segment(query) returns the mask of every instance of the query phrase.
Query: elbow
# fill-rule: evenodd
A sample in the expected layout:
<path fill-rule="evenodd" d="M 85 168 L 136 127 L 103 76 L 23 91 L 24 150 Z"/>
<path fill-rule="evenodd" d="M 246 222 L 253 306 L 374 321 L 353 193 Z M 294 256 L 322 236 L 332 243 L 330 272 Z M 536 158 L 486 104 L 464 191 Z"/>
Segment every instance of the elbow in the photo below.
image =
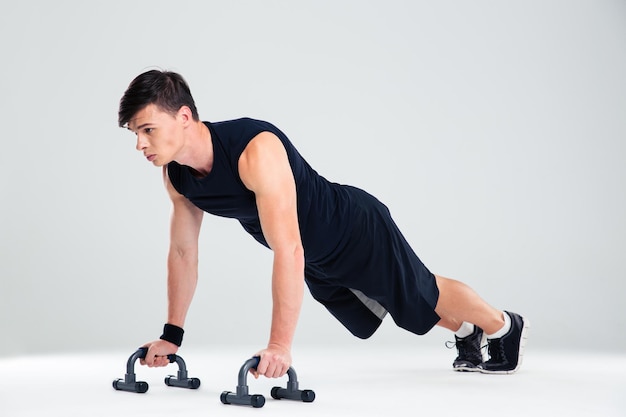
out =
<path fill-rule="evenodd" d="M 293 252 L 294 257 L 302 260 L 303 263 L 304 261 L 304 249 L 301 243 L 299 243 L 294 247 Z"/>
<path fill-rule="evenodd" d="M 275 259 L 287 263 L 285 264 L 293 265 L 293 267 L 299 270 L 304 270 L 305 258 L 304 253 L 304 249 L 301 243 L 295 243 L 288 245 L 283 245 L 273 250 L 274 252 Z"/>
<path fill-rule="evenodd" d="M 196 266 L 198 263 L 198 252 L 196 248 L 186 248 L 171 246 L 168 257 L 168 263 L 183 264 L 189 266 Z"/>
<path fill-rule="evenodd" d="M 303 270 L 304 270 L 305 262 L 305 255 L 303 246 L 300 243 L 294 252 L 294 256 L 297 262 L 299 267 Z"/>
<path fill-rule="evenodd" d="M 290 251 L 292 259 L 299 269 L 304 269 L 304 260 L 305 258 L 304 253 L 304 249 L 301 243 L 299 243 L 295 245 L 294 246 Z"/>

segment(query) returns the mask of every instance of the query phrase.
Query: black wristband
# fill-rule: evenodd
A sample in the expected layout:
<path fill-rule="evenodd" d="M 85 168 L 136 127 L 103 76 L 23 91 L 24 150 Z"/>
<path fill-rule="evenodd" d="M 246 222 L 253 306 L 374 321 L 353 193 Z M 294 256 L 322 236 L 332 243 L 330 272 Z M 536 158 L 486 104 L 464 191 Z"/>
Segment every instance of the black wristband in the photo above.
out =
<path fill-rule="evenodd" d="M 176 346 L 180 347 L 182 343 L 183 338 L 184 330 L 177 326 L 168 323 L 164 325 L 163 333 L 160 337 L 161 340 L 164 340 L 176 345 Z"/>

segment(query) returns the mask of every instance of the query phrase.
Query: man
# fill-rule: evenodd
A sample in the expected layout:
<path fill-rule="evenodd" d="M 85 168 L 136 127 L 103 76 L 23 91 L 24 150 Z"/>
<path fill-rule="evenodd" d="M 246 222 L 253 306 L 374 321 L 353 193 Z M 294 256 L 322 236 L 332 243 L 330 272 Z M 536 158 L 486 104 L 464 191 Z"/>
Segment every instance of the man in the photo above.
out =
<path fill-rule="evenodd" d="M 163 167 L 163 178 L 173 206 L 168 264 L 168 319 L 160 339 L 145 345 L 149 348 L 144 363 L 150 366 L 167 366 L 167 354 L 175 353 L 182 342 L 185 319 L 197 283 L 198 239 L 204 212 L 237 219 L 248 233 L 273 251 L 272 292 L 273 306 L 269 344 L 257 354 L 261 357 L 255 376 L 279 377 L 285 374 L 291 363 L 291 347 L 306 282 L 313 297 L 321 303 L 357 337 L 366 338 L 372 335 L 388 311 L 398 326 L 417 334 L 424 334 L 437 325 L 453 330 L 459 355 L 453 364 L 455 370 L 489 373 L 513 373 L 520 367 L 529 322 L 517 314 L 498 310 L 489 305 L 467 286 L 461 282 L 434 275 L 424 266 L 395 225 L 386 206 L 361 189 L 329 182 L 312 169 L 282 132 L 270 123 L 249 119 L 210 123 L 200 121 L 189 87 L 179 74 L 153 70 L 142 74 L 133 80 L 120 101 L 119 124 L 137 134 L 137 149 L 155 166 Z M 484 361 L 481 349 L 486 335 L 490 359 Z"/>

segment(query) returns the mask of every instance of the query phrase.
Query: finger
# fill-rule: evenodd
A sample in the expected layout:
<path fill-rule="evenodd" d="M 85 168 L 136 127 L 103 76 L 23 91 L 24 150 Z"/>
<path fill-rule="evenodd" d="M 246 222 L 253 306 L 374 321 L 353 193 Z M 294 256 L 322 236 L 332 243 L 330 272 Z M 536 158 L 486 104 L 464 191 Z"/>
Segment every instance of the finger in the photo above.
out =
<path fill-rule="evenodd" d="M 249 371 L 250 374 L 253 375 L 255 379 L 258 379 L 259 375 L 260 375 L 257 369 L 258 368 L 250 368 Z"/>
<path fill-rule="evenodd" d="M 150 348 L 150 345 L 148 344 L 144 344 L 146 345 L 141 346 L 141 348 L 146 348 L 147 350 L 145 356 L 139 359 L 140 364 L 144 366 L 148 365 L 148 361 L 146 359 L 148 356 Z"/>
<path fill-rule="evenodd" d="M 281 366 L 277 366 L 274 374 L 274 378 L 279 378 L 283 376 L 286 372 L 286 370 L 284 367 L 284 365 L 279 365 Z"/>
<path fill-rule="evenodd" d="M 266 373 L 268 369 L 268 361 L 261 356 L 261 358 L 258 365 L 256 369 L 256 374 L 258 378 L 258 375 L 266 375 Z"/>
<path fill-rule="evenodd" d="M 276 363 L 270 363 L 267 367 L 265 372 L 264 375 L 269 378 L 276 378 L 279 370 Z"/>
<path fill-rule="evenodd" d="M 145 361 L 149 367 L 154 367 L 157 356 L 154 348 L 150 347 L 147 352 L 146 354 Z"/>

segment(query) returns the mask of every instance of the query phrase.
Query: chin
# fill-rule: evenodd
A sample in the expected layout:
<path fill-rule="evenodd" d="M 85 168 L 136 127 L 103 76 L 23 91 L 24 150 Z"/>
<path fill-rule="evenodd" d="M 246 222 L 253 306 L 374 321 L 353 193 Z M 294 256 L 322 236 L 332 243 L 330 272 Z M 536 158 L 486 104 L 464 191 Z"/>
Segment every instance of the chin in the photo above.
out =
<path fill-rule="evenodd" d="M 160 159 L 156 159 L 153 161 L 152 162 L 155 167 L 161 167 L 165 165 L 167 165 L 167 163 L 163 163 Z"/>

